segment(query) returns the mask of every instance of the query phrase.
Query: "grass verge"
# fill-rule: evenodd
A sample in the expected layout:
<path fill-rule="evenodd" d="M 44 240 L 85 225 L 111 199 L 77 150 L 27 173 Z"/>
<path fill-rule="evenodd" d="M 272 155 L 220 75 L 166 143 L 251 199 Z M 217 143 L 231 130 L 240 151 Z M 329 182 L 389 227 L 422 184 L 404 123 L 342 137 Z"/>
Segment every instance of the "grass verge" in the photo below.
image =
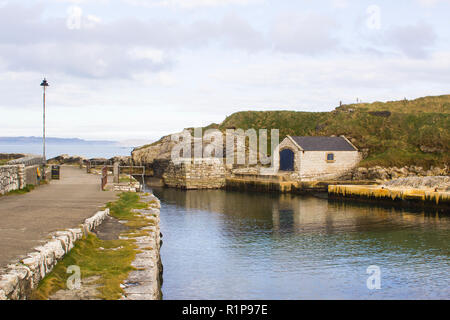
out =
<path fill-rule="evenodd" d="M 119 285 L 127 278 L 130 271 L 135 269 L 130 265 L 138 252 L 134 239 L 114 240 L 102 240 L 92 233 L 86 237 L 76 242 L 74 247 L 55 267 L 52 272 L 45 277 L 40 283 L 37 289 L 32 294 L 31 299 L 38 300 L 46 300 L 54 293 L 60 290 L 66 289 L 66 281 L 71 274 L 67 274 L 67 268 L 72 265 L 76 265 L 80 267 L 82 279 L 97 275 L 101 278 L 97 281 L 99 294 L 97 298 L 108 300 L 115 300 L 120 298 L 123 292 Z M 143 235 L 144 232 L 139 229 L 150 224 L 138 214 L 132 211 L 135 209 L 146 209 L 149 204 L 140 202 L 140 198 L 138 194 L 130 192 L 120 193 L 118 200 L 107 204 L 111 216 L 121 220 L 127 220 L 126 225 L 130 228 L 121 234 L 126 236 Z"/>
<path fill-rule="evenodd" d="M 25 194 L 30 192 L 35 189 L 35 186 L 30 184 L 31 185 L 27 185 L 22 189 L 14 190 L 7 193 L 4 196 L 12 195 L 17 194 Z"/>

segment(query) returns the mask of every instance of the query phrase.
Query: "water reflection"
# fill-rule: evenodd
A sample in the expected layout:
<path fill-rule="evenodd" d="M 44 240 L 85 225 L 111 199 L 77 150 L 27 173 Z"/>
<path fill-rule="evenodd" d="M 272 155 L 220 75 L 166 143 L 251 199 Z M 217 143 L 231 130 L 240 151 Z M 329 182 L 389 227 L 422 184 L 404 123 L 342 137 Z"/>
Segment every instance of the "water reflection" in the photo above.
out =
<path fill-rule="evenodd" d="M 166 298 L 221 299 L 267 298 L 278 299 L 326 298 L 449 298 L 449 240 L 450 218 L 446 216 L 408 210 L 330 201 L 316 197 L 305 196 L 228 192 L 220 190 L 185 191 L 172 189 L 154 189 L 155 194 L 162 200 L 162 228 L 165 240 L 162 253 L 165 270 L 163 291 Z M 382 267 L 384 289 L 376 292 L 370 291 L 365 287 L 366 268 L 374 263 Z"/>

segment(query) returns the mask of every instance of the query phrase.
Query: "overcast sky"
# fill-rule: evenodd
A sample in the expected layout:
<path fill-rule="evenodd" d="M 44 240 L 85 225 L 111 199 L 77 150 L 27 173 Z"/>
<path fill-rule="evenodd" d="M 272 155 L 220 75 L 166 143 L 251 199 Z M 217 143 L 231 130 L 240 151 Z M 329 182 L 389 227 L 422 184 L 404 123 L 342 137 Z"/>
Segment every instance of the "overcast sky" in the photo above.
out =
<path fill-rule="evenodd" d="M 328 111 L 334 109 L 340 102 L 382 101 L 450 93 L 450 0 L 406 0 L 384 1 L 335 0 L 115 0 L 0 0 L 0 136 L 40 136 L 42 131 L 42 90 L 39 85 L 43 77 L 47 77 L 50 84 L 47 97 L 47 136 L 115 140 L 142 139 L 150 141 L 185 128 L 223 121 L 231 113 L 244 110 L 273 110 Z"/>

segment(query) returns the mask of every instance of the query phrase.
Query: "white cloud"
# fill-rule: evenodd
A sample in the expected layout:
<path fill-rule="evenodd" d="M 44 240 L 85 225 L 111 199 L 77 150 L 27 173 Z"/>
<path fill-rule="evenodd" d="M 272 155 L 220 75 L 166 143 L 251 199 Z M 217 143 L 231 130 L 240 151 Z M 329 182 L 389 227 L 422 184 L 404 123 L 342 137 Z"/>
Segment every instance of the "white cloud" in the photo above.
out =
<path fill-rule="evenodd" d="M 336 8 L 347 8 L 350 4 L 350 0 L 332 0 L 332 6 Z"/>
<path fill-rule="evenodd" d="M 407 56 L 415 58 L 425 58 L 429 56 L 429 49 L 436 43 L 437 35 L 431 25 L 427 23 L 418 23 L 414 25 L 398 26 L 389 28 L 386 33 L 386 43 L 400 50 Z"/>
<path fill-rule="evenodd" d="M 313 55 L 327 52 L 334 51 L 339 42 L 334 35 L 334 32 L 338 26 L 336 22 L 333 18 L 327 16 L 311 14 L 302 15 L 298 14 L 284 14 L 277 18 L 273 26 L 271 33 L 271 40 L 273 41 L 274 49 L 278 51 Z"/>
<path fill-rule="evenodd" d="M 263 2 L 263 0 L 153 0 L 155 1 L 147 0 L 121 0 L 129 4 L 139 6 L 154 7 L 158 6 L 175 7 L 185 8 L 208 7 L 217 7 L 231 5 L 239 5 L 243 6 Z"/>
<path fill-rule="evenodd" d="M 437 5 L 437 4 L 444 3 L 450 4 L 450 0 L 415 0 L 421 5 L 427 7 L 433 7 Z"/>
<path fill-rule="evenodd" d="M 152 61 L 156 63 L 161 63 L 164 61 L 165 55 L 163 51 L 158 49 L 150 48 L 136 47 L 129 50 L 128 49 L 128 54 L 132 59 L 136 59 L 138 60 L 143 59 L 147 59 Z"/>

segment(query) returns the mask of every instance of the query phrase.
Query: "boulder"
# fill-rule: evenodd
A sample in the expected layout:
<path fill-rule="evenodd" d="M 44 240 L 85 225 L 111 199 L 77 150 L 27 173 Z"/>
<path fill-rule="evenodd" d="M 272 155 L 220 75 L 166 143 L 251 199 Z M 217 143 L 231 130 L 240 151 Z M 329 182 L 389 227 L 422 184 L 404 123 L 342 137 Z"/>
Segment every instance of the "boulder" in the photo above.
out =
<path fill-rule="evenodd" d="M 48 160 L 48 163 L 53 164 L 78 164 L 82 163 L 87 160 L 83 157 L 79 156 L 70 156 L 67 154 L 63 154 L 56 157 L 52 158 Z"/>
<path fill-rule="evenodd" d="M 111 163 L 115 163 L 117 162 L 122 166 L 126 166 L 130 165 L 131 156 L 116 156 L 114 157 L 109 159 L 109 160 Z"/>

